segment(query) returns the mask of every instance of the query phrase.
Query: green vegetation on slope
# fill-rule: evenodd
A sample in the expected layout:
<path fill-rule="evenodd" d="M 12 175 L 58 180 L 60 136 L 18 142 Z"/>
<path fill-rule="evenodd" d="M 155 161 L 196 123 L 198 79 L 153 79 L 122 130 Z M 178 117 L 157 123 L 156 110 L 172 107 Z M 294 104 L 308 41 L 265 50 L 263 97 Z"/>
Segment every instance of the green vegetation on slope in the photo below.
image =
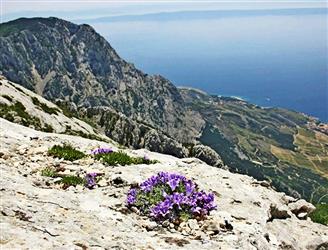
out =
<path fill-rule="evenodd" d="M 132 157 L 121 151 L 117 152 L 106 153 L 96 154 L 95 157 L 96 159 L 101 160 L 111 166 L 115 166 L 119 165 L 123 166 L 127 165 L 140 164 L 153 164 L 159 162 L 155 160 L 149 160 L 148 158 L 144 157 Z"/>
<path fill-rule="evenodd" d="M 191 109 L 199 111 L 208 124 L 203 131 L 200 141 L 209 146 L 219 153 L 225 163 L 234 171 L 250 175 L 258 179 L 267 179 L 279 190 L 294 196 L 302 197 L 316 204 L 321 198 L 323 202 L 328 202 L 328 197 L 324 196 L 328 191 L 328 164 L 327 160 L 328 154 L 328 136 L 322 133 L 311 130 L 306 126 L 310 119 L 302 114 L 296 112 L 278 108 L 265 108 L 232 98 L 212 96 L 209 101 L 208 97 L 194 98 L 189 98 L 195 94 L 184 90 L 183 94 Z"/>
<path fill-rule="evenodd" d="M 28 113 L 27 114 L 26 109 L 24 105 L 20 102 L 16 101 L 14 104 L 10 105 L 4 104 L 5 103 L 0 103 L 0 117 L 1 117 L 9 121 L 14 122 L 14 121 L 20 124 L 28 127 L 33 126 L 35 129 L 40 130 L 46 132 L 53 132 L 53 128 L 49 124 L 45 124 L 43 125 L 38 117 L 32 116 Z M 9 98 L 3 97 L 7 99 Z"/>
<path fill-rule="evenodd" d="M 10 121 L 14 121 L 16 116 L 20 118 L 20 123 L 25 126 L 29 126 L 32 125 L 36 128 L 41 128 L 42 126 L 40 120 L 36 117 L 31 116 L 27 113 L 25 108 L 23 104 L 20 102 L 15 102 L 15 103 L 11 105 L 7 105 L 2 103 L 0 103 L 0 117 L 2 117 Z"/>
<path fill-rule="evenodd" d="M 312 131 L 304 128 L 298 128 L 298 133 L 294 136 L 295 138 L 294 143 L 297 147 L 297 149 L 293 151 L 277 147 L 272 145 L 271 150 L 272 154 L 276 156 L 280 161 L 296 166 L 304 167 L 309 169 L 328 179 L 328 136 L 322 133 L 316 131 Z"/>
<path fill-rule="evenodd" d="M 15 34 L 24 30 L 33 30 L 37 32 L 39 31 L 38 26 L 37 26 L 35 21 L 39 20 L 45 23 L 47 23 L 47 25 L 54 25 L 54 18 L 50 18 L 46 19 L 42 18 L 32 18 L 34 19 L 26 18 L 21 18 L 5 23 L 1 23 L 0 26 L 0 36 L 1 36 L 5 37 L 10 35 Z"/>
<path fill-rule="evenodd" d="M 310 214 L 312 221 L 328 226 L 328 204 L 317 204 L 316 206 L 316 210 Z"/>
<path fill-rule="evenodd" d="M 72 161 L 80 159 L 86 156 L 85 155 L 82 151 L 77 150 L 70 145 L 64 144 L 66 145 L 61 146 L 59 145 L 55 145 L 51 148 L 48 150 L 48 154 L 55 157 L 62 158 L 66 160 Z"/>
<path fill-rule="evenodd" d="M 42 110 L 47 113 L 50 114 L 55 114 L 57 115 L 60 111 L 56 108 L 49 107 L 49 106 L 42 102 L 41 103 L 37 97 L 32 97 L 32 101 L 34 105 L 38 106 Z"/>
<path fill-rule="evenodd" d="M 41 170 L 41 175 L 46 177 L 55 178 L 59 178 L 61 179 L 56 182 L 57 183 L 63 184 L 63 188 L 65 189 L 69 187 L 70 186 L 84 185 L 86 184 L 86 180 L 83 178 L 79 176 L 72 175 L 68 175 L 58 174 L 60 173 L 56 172 L 56 169 L 49 167 L 47 167 Z"/>

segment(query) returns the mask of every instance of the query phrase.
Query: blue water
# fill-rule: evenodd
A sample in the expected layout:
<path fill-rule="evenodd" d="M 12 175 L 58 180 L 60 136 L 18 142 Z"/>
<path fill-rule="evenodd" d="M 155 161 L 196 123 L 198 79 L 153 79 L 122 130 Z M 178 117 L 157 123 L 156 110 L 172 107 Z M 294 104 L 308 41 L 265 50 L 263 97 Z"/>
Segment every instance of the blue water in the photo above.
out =
<path fill-rule="evenodd" d="M 293 15 L 262 15 L 234 17 L 183 19 L 162 20 L 124 21 L 92 23 L 96 30 L 105 37 L 122 57 L 147 73 L 152 74 L 161 74 L 178 86 L 189 86 L 201 89 L 211 94 L 238 96 L 259 105 L 284 107 L 312 115 L 323 121 L 328 121 L 328 98 L 327 31 L 326 14 L 297 14 Z"/>

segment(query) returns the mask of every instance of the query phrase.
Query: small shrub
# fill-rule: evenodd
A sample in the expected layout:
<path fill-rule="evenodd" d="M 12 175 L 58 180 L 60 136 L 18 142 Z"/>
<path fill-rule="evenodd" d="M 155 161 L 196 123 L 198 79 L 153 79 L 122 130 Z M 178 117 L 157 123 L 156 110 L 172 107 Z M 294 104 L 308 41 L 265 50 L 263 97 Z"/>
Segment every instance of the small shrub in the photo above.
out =
<path fill-rule="evenodd" d="M 150 160 L 148 156 L 145 155 L 144 157 L 136 157 L 132 158 L 134 159 L 134 164 L 152 164 L 159 163 L 159 161 L 157 160 Z"/>
<path fill-rule="evenodd" d="M 73 112 L 63 103 L 59 101 L 57 101 L 56 104 L 62 111 L 64 115 L 70 118 L 74 117 L 78 118 L 78 114 L 77 114 Z"/>
<path fill-rule="evenodd" d="M 121 151 L 117 152 L 99 153 L 95 154 L 95 159 L 101 160 L 109 165 L 114 166 L 120 165 L 122 166 L 136 164 L 152 164 L 157 162 L 159 161 L 151 160 L 147 159 L 149 158 L 141 157 L 132 157 Z M 102 149 L 98 149 L 96 150 L 100 150 Z"/>
<path fill-rule="evenodd" d="M 61 183 L 62 183 L 64 188 L 66 188 L 70 186 L 85 185 L 85 179 L 78 176 L 70 175 L 66 175 L 68 176 L 62 176 L 62 179 L 58 182 Z"/>
<path fill-rule="evenodd" d="M 95 157 L 97 160 L 101 160 L 109 165 L 114 166 L 120 165 L 124 166 L 125 165 L 129 165 L 133 164 L 133 160 L 130 156 L 123 152 L 119 151 L 120 152 L 116 152 L 106 153 L 96 154 Z"/>
<path fill-rule="evenodd" d="M 84 157 L 85 157 L 85 155 L 84 153 L 80 151 L 75 149 L 70 145 L 65 144 L 64 146 L 56 145 L 54 146 L 48 150 L 48 154 L 55 157 L 62 158 L 66 160 L 72 161 L 80 159 Z"/>
<path fill-rule="evenodd" d="M 49 177 L 53 177 L 51 178 L 57 177 L 57 174 L 54 168 L 48 167 L 45 168 L 41 170 L 41 175 L 44 176 Z"/>
<path fill-rule="evenodd" d="M 24 94 L 26 93 L 19 87 L 14 85 L 13 85 L 12 85 L 15 89 Z"/>
<path fill-rule="evenodd" d="M 42 131 L 52 133 L 54 130 L 52 126 L 48 124 L 45 124 L 43 128 L 42 127 Z"/>
<path fill-rule="evenodd" d="M 207 194 L 203 191 L 199 191 L 197 185 L 183 176 L 171 173 L 160 172 L 156 175 L 151 177 L 139 185 L 138 187 L 130 189 L 127 196 L 127 206 L 129 207 L 136 206 L 142 214 L 149 216 L 157 221 L 161 221 L 168 220 L 176 224 L 180 224 L 183 221 L 193 218 L 200 220 L 204 219 L 212 210 L 216 209 L 216 205 L 214 203 L 214 195 L 211 193 Z"/>
<path fill-rule="evenodd" d="M 310 214 L 310 217 L 314 222 L 319 223 L 324 225 L 328 225 L 328 204 L 317 204 L 316 206 L 316 210 Z"/>
<path fill-rule="evenodd" d="M 94 140 L 103 141 L 107 141 L 105 140 L 101 137 L 93 134 L 87 134 L 81 131 L 73 130 L 68 126 L 66 126 L 66 129 L 64 133 L 63 131 L 63 134 L 74 135 L 74 136 L 78 136 L 89 139 Z"/>
<path fill-rule="evenodd" d="M 39 101 L 40 100 L 36 97 L 32 97 L 31 99 L 32 99 L 33 104 L 39 107 L 45 112 L 49 114 L 55 114 L 57 115 L 59 111 L 57 108 L 54 108 L 50 107 L 44 103 Z"/>
<path fill-rule="evenodd" d="M 37 106 L 40 106 L 41 104 L 37 97 L 31 97 L 33 104 Z"/>

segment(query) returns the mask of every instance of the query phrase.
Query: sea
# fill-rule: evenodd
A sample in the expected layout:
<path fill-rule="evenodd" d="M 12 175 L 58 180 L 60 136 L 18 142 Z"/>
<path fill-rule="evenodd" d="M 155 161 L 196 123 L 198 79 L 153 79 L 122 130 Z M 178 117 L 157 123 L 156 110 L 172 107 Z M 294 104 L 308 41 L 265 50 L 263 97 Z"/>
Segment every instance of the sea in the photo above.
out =
<path fill-rule="evenodd" d="M 90 23 L 99 33 L 105 37 L 122 58 L 149 74 L 159 74 L 167 78 L 177 86 L 187 86 L 197 88 L 214 95 L 235 96 L 265 107 L 282 107 L 305 113 L 318 118 L 324 122 L 328 122 L 328 79 L 327 16 L 327 10 L 279 11 L 272 12 L 240 13 L 205 12 L 189 13 L 160 13 L 151 15 L 94 20 Z"/>

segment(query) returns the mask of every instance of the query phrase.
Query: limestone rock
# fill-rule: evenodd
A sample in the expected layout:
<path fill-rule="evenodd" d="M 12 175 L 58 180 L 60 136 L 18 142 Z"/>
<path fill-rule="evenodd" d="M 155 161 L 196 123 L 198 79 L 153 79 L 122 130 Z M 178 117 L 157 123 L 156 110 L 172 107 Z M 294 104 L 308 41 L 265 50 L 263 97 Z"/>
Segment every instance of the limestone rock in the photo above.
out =
<path fill-rule="evenodd" d="M 271 221 L 275 219 L 286 219 L 291 217 L 291 214 L 287 205 L 283 205 L 279 207 L 278 207 L 274 204 L 272 204 L 271 203 L 270 208 L 268 215 L 269 217 L 268 221 Z"/>
<path fill-rule="evenodd" d="M 209 165 L 222 168 L 224 167 L 224 165 L 222 161 L 220 156 L 211 148 L 207 146 L 203 145 L 195 145 L 192 149 L 191 155 L 203 161 Z"/>
<path fill-rule="evenodd" d="M 191 230 L 198 230 L 199 228 L 199 226 L 197 220 L 193 219 L 189 219 L 191 220 L 188 220 L 188 225 Z"/>
<path fill-rule="evenodd" d="M 158 228 L 158 224 L 156 222 L 147 220 L 148 221 L 146 221 L 141 224 L 142 226 L 142 227 L 146 228 L 147 231 L 153 231 L 157 226 Z"/>
<path fill-rule="evenodd" d="M 302 199 L 301 199 L 297 201 L 292 203 L 289 203 L 288 206 L 292 213 L 293 213 L 300 218 L 306 218 L 307 213 L 308 214 L 315 210 L 315 206 L 310 203 L 309 203 Z M 305 212 L 306 215 L 304 215 Z"/>
<path fill-rule="evenodd" d="M 312 211 L 310 204 L 303 201 L 291 202 L 287 205 L 283 194 L 261 185 L 253 185 L 254 179 L 244 175 L 235 174 L 223 169 L 211 167 L 201 161 L 188 162 L 171 156 L 147 151 L 147 155 L 152 159 L 161 160 L 158 164 L 106 167 L 101 162 L 80 160 L 78 165 L 37 153 L 20 155 L 15 149 L 23 145 L 20 149 L 30 153 L 33 148 L 41 147 L 50 148 L 54 143 L 59 144 L 68 141 L 75 147 L 87 152 L 92 148 L 99 146 L 113 146 L 102 142 L 61 134 L 53 134 L 45 133 L 14 124 L 0 118 L 1 126 L 0 131 L 1 151 L 8 152 L 13 156 L 6 159 L 0 158 L 1 227 L 5 229 L 1 233 L 2 249 L 73 249 L 77 248 L 124 249 L 268 249 L 326 249 L 328 240 L 327 227 L 308 220 L 301 220 L 293 214 L 289 219 L 285 216 L 292 211 L 302 218 L 305 212 Z M 203 221 L 190 220 L 182 224 L 178 228 L 167 221 L 161 225 L 142 216 L 136 208 L 128 209 L 125 205 L 127 192 L 132 184 L 139 183 L 160 171 L 174 172 L 182 174 L 196 182 L 200 188 L 214 193 L 218 209 L 214 211 Z M 53 167 L 56 160 L 61 168 L 69 170 L 71 174 L 85 174 L 89 168 L 104 174 L 100 177 L 109 185 L 90 189 L 79 185 L 65 189 L 55 183 L 56 179 L 39 175 L 43 165 Z M 143 155 L 145 150 L 134 151 L 125 149 L 128 154 Z M 271 206 L 275 219 L 267 221 Z M 43 157 L 37 162 L 32 162 L 34 156 Z M 41 140 L 30 140 L 30 137 L 37 137 Z"/>

